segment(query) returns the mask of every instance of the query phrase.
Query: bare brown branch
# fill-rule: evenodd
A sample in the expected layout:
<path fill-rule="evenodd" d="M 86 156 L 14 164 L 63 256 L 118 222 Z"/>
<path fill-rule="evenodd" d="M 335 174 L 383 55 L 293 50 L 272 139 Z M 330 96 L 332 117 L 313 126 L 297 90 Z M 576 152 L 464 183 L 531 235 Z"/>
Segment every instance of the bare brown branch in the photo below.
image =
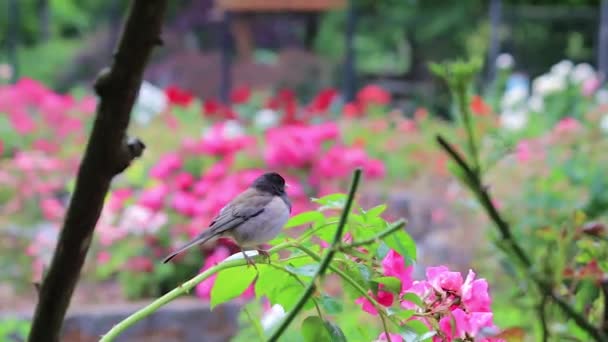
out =
<path fill-rule="evenodd" d="M 32 342 L 49 341 L 59 341 L 63 320 L 93 236 L 94 229 L 103 207 L 103 202 L 114 176 L 127 168 L 132 161 L 143 153 L 145 145 L 137 139 L 128 139 L 126 133 L 129 124 L 131 111 L 141 83 L 144 69 L 154 46 L 159 45 L 162 24 L 167 0 L 134 0 L 131 5 L 124 29 L 111 67 L 103 70 L 98 77 L 95 87 L 100 99 L 94 124 L 78 173 L 75 188 L 49 270 L 42 284 L 30 334 L 28 340 Z"/>

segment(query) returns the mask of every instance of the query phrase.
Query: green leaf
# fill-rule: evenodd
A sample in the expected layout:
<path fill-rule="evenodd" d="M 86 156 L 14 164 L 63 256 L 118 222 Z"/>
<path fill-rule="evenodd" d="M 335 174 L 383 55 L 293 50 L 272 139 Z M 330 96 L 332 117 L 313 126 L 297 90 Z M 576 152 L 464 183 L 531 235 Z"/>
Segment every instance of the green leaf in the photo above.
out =
<path fill-rule="evenodd" d="M 318 203 L 323 205 L 327 205 L 332 203 L 341 202 L 343 203 L 346 199 L 346 194 L 340 193 L 335 193 L 337 194 L 332 194 L 319 198 L 311 198 L 312 202 Z"/>
<path fill-rule="evenodd" d="M 394 317 L 398 319 L 403 321 L 407 320 L 412 317 L 415 313 L 416 311 L 412 309 L 408 310 L 401 310 L 395 311 L 391 309 L 387 309 L 388 313 L 389 316 Z"/>
<path fill-rule="evenodd" d="M 406 341 L 411 342 L 420 342 L 431 337 L 432 336 L 426 336 L 430 331 L 428 327 L 425 324 L 418 320 L 410 320 L 401 326 L 403 330 L 402 331 L 402 335 Z"/>
<path fill-rule="evenodd" d="M 387 244 L 387 246 L 394 250 L 404 257 L 406 263 L 411 264 L 416 258 L 416 247 L 415 242 L 409 234 L 405 230 L 401 229 L 390 235 L 385 237 L 383 241 Z"/>
<path fill-rule="evenodd" d="M 305 342 L 332 342 L 334 341 L 339 342 L 346 341 L 344 334 L 340 328 L 332 323 L 327 321 L 323 321 L 319 316 L 309 316 L 302 322 L 302 333 Z"/>
<path fill-rule="evenodd" d="M 411 303 L 421 308 L 425 307 L 422 301 L 419 296 L 414 293 L 408 292 L 406 292 L 402 297 L 402 301 L 406 301 Z"/>
<path fill-rule="evenodd" d="M 333 194 L 325 196 L 321 198 L 313 198 L 312 201 L 318 203 L 322 205 L 319 209 L 321 211 L 329 209 L 340 209 L 344 207 L 346 200 L 346 195 L 341 193 Z"/>
<path fill-rule="evenodd" d="M 308 211 L 310 212 L 305 212 L 292 217 L 288 221 L 284 228 L 291 228 L 303 225 L 309 223 L 314 223 L 316 224 L 325 220 L 324 216 L 321 212 L 315 211 Z"/>
<path fill-rule="evenodd" d="M 375 217 L 379 217 L 387 208 L 387 205 L 385 204 L 381 204 L 366 211 L 364 217 L 365 215 L 366 219 L 370 219 Z"/>
<path fill-rule="evenodd" d="M 333 323 L 326 320 L 324 323 L 331 336 L 333 342 L 345 342 L 347 341 L 345 336 L 343 332 L 340 328 L 340 327 Z"/>
<path fill-rule="evenodd" d="M 372 281 L 377 283 L 379 284 L 383 284 L 385 288 L 392 292 L 396 293 L 400 293 L 401 289 L 401 280 L 395 277 L 387 276 L 383 277 L 372 278 Z"/>
<path fill-rule="evenodd" d="M 211 309 L 220 304 L 224 303 L 237 297 L 243 293 L 251 284 L 254 280 L 257 273 L 255 269 L 251 267 L 233 267 L 219 272 L 216 279 L 210 295 L 211 299 L 211 304 L 210 302 Z"/>
<path fill-rule="evenodd" d="M 319 300 L 321 305 L 326 312 L 331 315 L 332 314 L 336 314 L 342 312 L 343 308 L 342 303 L 335 298 L 324 294 L 324 295 L 321 296 Z"/>
<path fill-rule="evenodd" d="M 316 273 L 318 268 L 318 264 L 307 264 L 309 265 L 305 265 L 298 267 L 286 266 L 287 269 L 296 274 L 305 276 L 310 277 L 314 276 Z"/>
<path fill-rule="evenodd" d="M 286 274 L 280 270 L 262 265 L 257 265 L 259 272 L 258 278 L 255 284 L 255 290 L 256 298 L 260 298 L 260 297 L 265 295 L 270 298 L 271 294 L 278 285 L 280 285 L 277 281 L 284 278 Z"/>

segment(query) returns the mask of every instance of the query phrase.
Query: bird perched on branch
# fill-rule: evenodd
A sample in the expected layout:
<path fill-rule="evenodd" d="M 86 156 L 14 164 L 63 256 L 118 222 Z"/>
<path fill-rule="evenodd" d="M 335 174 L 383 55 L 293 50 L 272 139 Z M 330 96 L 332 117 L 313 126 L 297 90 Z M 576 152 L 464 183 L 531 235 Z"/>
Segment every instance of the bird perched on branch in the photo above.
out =
<path fill-rule="evenodd" d="M 213 219 L 208 228 L 192 240 L 165 258 L 163 263 L 167 262 L 177 255 L 196 245 L 204 243 L 214 238 L 229 237 L 237 243 L 247 262 L 255 267 L 253 262 L 244 251 L 243 247 L 255 247 L 259 253 L 267 255 L 265 251 L 260 250 L 257 246 L 276 237 L 289 218 L 291 211 L 291 204 L 285 190 L 286 186 L 284 178 L 276 172 L 270 172 L 262 175 L 255 179 L 251 186 L 237 196 L 229 203 L 221 209 L 218 215 Z"/>

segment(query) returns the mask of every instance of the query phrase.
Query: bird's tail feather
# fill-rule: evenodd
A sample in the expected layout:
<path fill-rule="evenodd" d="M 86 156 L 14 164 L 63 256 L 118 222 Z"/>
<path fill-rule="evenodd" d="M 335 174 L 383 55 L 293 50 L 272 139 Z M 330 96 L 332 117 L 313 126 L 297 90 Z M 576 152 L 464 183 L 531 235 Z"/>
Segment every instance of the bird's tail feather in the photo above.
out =
<path fill-rule="evenodd" d="M 201 244 L 206 242 L 212 238 L 216 235 L 210 230 L 206 230 L 195 238 L 180 248 L 176 251 L 172 253 L 163 260 L 163 263 L 166 263 L 172 259 L 179 254 L 196 245 Z"/>

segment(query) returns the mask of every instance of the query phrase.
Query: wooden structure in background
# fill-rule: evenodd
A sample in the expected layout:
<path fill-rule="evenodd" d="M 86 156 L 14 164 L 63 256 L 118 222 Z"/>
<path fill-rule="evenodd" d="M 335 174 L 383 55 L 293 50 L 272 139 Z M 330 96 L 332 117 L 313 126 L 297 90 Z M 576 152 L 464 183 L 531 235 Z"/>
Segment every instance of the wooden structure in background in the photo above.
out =
<path fill-rule="evenodd" d="M 266 14 L 299 13 L 310 14 L 311 18 L 324 11 L 344 9 L 348 4 L 348 0 L 215 0 L 215 6 L 224 13 L 222 48 L 222 81 L 220 97 L 224 102 L 228 102 L 231 85 L 230 72 L 230 39 L 232 35 L 236 52 L 236 57 L 240 59 L 251 59 L 255 48 L 251 26 L 251 14 Z M 353 30 L 347 30 L 347 37 L 347 41 L 352 39 Z M 346 65 L 354 59 L 347 56 Z M 352 81 L 355 77 L 349 76 L 344 78 Z M 354 68 L 346 67 L 346 70 L 354 70 Z M 347 48 L 347 52 L 353 50 Z"/>
<path fill-rule="evenodd" d="M 228 11 L 266 12 L 305 11 L 325 11 L 335 9 L 343 9 L 346 5 L 346 0 L 216 0 L 216 4 L 218 8 Z"/>

